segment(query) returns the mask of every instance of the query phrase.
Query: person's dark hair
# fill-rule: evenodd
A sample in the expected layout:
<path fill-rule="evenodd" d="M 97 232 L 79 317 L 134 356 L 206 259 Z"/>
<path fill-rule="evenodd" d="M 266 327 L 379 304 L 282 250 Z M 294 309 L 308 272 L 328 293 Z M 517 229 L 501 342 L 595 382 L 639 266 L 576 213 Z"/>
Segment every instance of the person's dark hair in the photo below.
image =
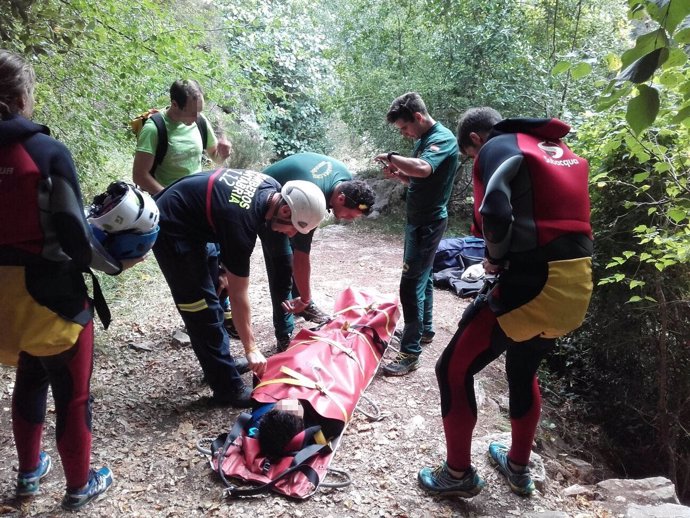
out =
<path fill-rule="evenodd" d="M 479 107 L 469 109 L 462 114 L 458 123 L 457 130 L 457 139 L 461 151 L 473 144 L 470 138 L 470 133 L 488 133 L 492 128 L 496 124 L 502 120 L 501 114 L 493 108 L 487 107 Z"/>
<path fill-rule="evenodd" d="M 170 97 L 171 101 L 175 101 L 180 109 L 184 109 L 189 98 L 198 99 L 204 95 L 202 90 L 198 82 L 194 80 L 178 80 L 173 83 L 170 88 Z"/>
<path fill-rule="evenodd" d="M 387 113 L 386 118 L 387 122 L 392 124 L 401 119 L 406 122 L 410 122 L 414 120 L 414 113 L 418 112 L 428 117 L 428 112 L 424 102 L 419 94 L 415 92 L 409 92 L 396 98 L 392 103 Z"/>
<path fill-rule="evenodd" d="M 345 194 L 345 200 L 344 205 L 348 208 L 352 209 L 357 208 L 365 215 L 371 213 L 375 200 L 375 194 L 372 188 L 366 182 L 359 180 L 350 180 L 338 183 L 339 193 Z"/>
<path fill-rule="evenodd" d="M 292 439 L 299 433 L 304 430 L 304 422 L 302 418 L 295 415 L 295 414 L 279 410 L 272 410 L 262 416 L 258 424 L 258 439 L 261 452 L 267 457 L 273 459 L 285 456 L 285 448 Z"/>
<path fill-rule="evenodd" d="M 20 55 L 9 51 L 0 49 L 0 118 L 5 119 L 19 111 L 17 104 L 17 100 L 25 95 L 33 95 L 33 90 L 35 83 L 35 74 L 32 66 Z"/>

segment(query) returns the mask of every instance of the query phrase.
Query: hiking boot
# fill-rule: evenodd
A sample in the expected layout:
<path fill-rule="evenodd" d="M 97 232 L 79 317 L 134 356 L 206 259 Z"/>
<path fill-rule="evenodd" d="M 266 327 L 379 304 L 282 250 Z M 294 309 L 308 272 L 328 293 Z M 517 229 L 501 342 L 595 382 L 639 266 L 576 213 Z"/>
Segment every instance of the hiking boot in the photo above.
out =
<path fill-rule="evenodd" d="M 46 452 L 42 451 L 39 455 L 39 463 L 36 469 L 30 472 L 19 472 L 17 476 L 16 492 L 16 496 L 20 497 L 33 496 L 38 493 L 41 479 L 47 475 L 50 471 L 52 466 L 52 462 L 50 457 Z"/>
<path fill-rule="evenodd" d="M 313 301 L 311 301 L 302 312 L 295 314 L 295 316 L 304 318 L 305 320 L 320 324 L 327 322 L 331 319 L 331 316 L 327 314 L 315 305 Z"/>
<path fill-rule="evenodd" d="M 435 334 L 434 332 L 427 332 L 422 335 L 420 340 L 420 344 L 425 345 L 431 344 L 433 341 Z"/>
<path fill-rule="evenodd" d="M 224 312 L 225 317 L 224 320 L 223 325 L 227 332 L 230 337 L 234 339 L 240 339 L 239 334 L 233 322 L 232 313 L 229 311 Z"/>
<path fill-rule="evenodd" d="M 113 480 L 112 471 L 107 467 L 103 467 L 97 471 L 91 469 L 89 473 L 89 478 L 87 484 L 82 488 L 72 492 L 68 489 L 61 503 L 63 509 L 70 510 L 77 510 L 92 501 L 100 499 L 112 484 Z"/>
<path fill-rule="evenodd" d="M 491 459 L 498 469 L 507 479 L 512 491 L 519 496 L 530 496 L 535 490 L 535 486 L 530 475 L 528 467 L 522 472 L 516 472 L 510 467 L 508 456 L 508 448 L 503 444 L 496 442 L 491 442 L 488 451 Z"/>
<path fill-rule="evenodd" d="M 250 369 L 248 360 L 244 357 L 235 357 L 234 360 L 236 369 L 240 375 L 247 373 Z"/>
<path fill-rule="evenodd" d="M 276 345 L 278 352 L 284 352 L 289 347 L 291 340 L 291 335 L 284 335 L 286 336 L 281 336 L 277 338 L 277 342 Z"/>
<path fill-rule="evenodd" d="M 420 365 L 419 356 L 416 355 L 399 352 L 395 358 L 395 359 L 383 366 L 383 373 L 390 376 L 403 376 L 419 368 Z"/>
<path fill-rule="evenodd" d="M 478 474 L 476 469 L 473 465 L 467 470 L 462 478 L 455 478 L 448 470 L 446 462 L 443 462 L 441 465 L 435 468 L 426 467 L 421 469 L 418 474 L 418 481 L 421 487 L 432 494 L 452 496 L 458 496 L 470 498 L 476 495 L 481 491 L 485 484 Z"/>
<path fill-rule="evenodd" d="M 236 408 L 248 408 L 252 406 L 251 394 L 253 390 L 244 384 L 240 389 L 231 396 L 214 394 L 211 399 L 211 403 L 216 406 L 230 406 Z"/>

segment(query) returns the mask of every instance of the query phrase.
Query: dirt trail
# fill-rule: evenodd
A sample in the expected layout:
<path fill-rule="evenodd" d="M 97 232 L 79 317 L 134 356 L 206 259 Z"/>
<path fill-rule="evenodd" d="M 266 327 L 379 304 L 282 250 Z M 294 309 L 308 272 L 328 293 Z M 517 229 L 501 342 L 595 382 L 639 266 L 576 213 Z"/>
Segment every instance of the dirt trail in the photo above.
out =
<path fill-rule="evenodd" d="M 115 473 L 115 483 L 104 499 L 90 506 L 84 516 L 171 517 L 181 516 L 336 517 L 521 516 L 534 511 L 565 511 L 571 516 L 592 516 L 585 503 L 560 499 L 557 483 L 531 500 L 515 497 L 487 461 L 485 451 L 476 451 L 475 462 L 488 486 L 473 500 L 430 498 L 417 487 L 416 474 L 420 467 L 441 462 L 445 452 L 434 366 L 439 353 L 454 333 L 465 302 L 450 292 L 435 290 L 436 340 L 423 351 L 421 369 L 404 378 L 376 377 L 367 393 L 388 414 L 384 420 L 372 423 L 356 413 L 334 459 L 333 466 L 348 471 L 354 483 L 344 490 L 323 489 L 305 503 L 274 496 L 238 501 L 223 500 L 221 483 L 194 447 L 200 437 L 214 437 L 230 428 L 238 411 L 206 407 L 201 401 L 210 391 L 201 381 L 201 371 L 190 348 L 173 344 L 171 334 L 182 326 L 161 276 L 153 272 L 144 293 L 134 293 L 127 301 L 111 301 L 115 322 L 108 332 L 97 331 L 99 348 L 96 356 L 92 387 L 95 404 L 93 465 L 109 465 Z M 330 225 L 318 231 L 312 252 L 314 297 L 320 306 L 331 311 L 335 294 L 349 286 L 375 289 L 383 293 L 397 293 L 402 253 L 402 238 L 377 236 L 357 226 Z M 55 461 L 54 471 L 43 481 L 40 495 L 25 503 L 13 499 L 16 457 L 11 436 L 10 401 L 14 371 L 1 367 L 0 380 L 0 516 L 61 516 L 59 501 L 64 490 L 64 478 L 54 444 L 54 412 L 50 406 L 45 445 Z M 508 429 L 503 402 L 506 396 L 501 364 L 486 369 L 479 378 L 480 390 L 488 395 L 482 404 L 475 438 Z M 253 257 L 251 289 L 255 328 L 264 352 L 273 352 L 269 297 L 260 250 Z M 132 317 L 123 319 L 124 306 Z"/>

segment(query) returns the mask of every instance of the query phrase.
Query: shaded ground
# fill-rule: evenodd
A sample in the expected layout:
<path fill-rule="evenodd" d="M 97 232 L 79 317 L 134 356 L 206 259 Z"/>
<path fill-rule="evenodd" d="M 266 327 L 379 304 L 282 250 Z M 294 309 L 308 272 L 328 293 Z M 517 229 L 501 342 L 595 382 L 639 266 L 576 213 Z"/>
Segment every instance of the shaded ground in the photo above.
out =
<path fill-rule="evenodd" d="M 388 414 L 384 420 L 371 423 L 358 413 L 350 424 L 332 465 L 348 471 L 354 483 L 346 489 L 322 489 L 308 501 L 297 502 L 274 496 L 238 501 L 223 500 L 222 484 L 196 449 L 198 438 L 215 436 L 229 429 L 239 412 L 229 409 L 207 408 L 202 399 L 211 393 L 201 382 L 201 371 L 190 348 L 173 344 L 171 334 L 182 326 L 163 281 L 154 267 L 127 273 L 128 299 L 117 299 L 118 292 L 107 293 L 116 322 L 107 333 L 99 327 L 92 390 L 95 399 L 93 465 L 109 465 L 115 473 L 115 483 L 104 499 L 88 507 L 82 514 L 93 516 L 225 516 L 370 517 L 521 516 L 534 511 L 566 511 L 569 516 L 602 516 L 586 501 L 561 499 L 557 482 L 548 483 L 544 493 L 527 500 L 511 494 L 505 482 L 488 464 L 480 437 L 507 429 L 502 365 L 490 366 L 478 380 L 487 397 L 480 408 L 475 461 L 488 486 L 473 500 L 429 498 L 417 487 L 416 474 L 421 466 L 439 463 L 444 457 L 444 443 L 434 366 L 437 356 L 453 334 L 465 302 L 449 292 L 435 290 L 436 341 L 425 349 L 420 370 L 405 378 L 388 378 L 378 375 L 366 393 Z M 378 236 L 359 227 L 331 225 L 319 230 L 312 253 L 315 300 L 323 308 L 331 311 L 336 293 L 348 286 L 373 288 L 383 293 L 397 293 L 402 253 L 402 238 Z M 44 445 L 55 461 L 54 471 L 43 481 L 40 495 L 24 503 L 13 499 L 16 457 L 11 433 L 10 398 L 14 373 L 10 368 L 0 367 L 0 516 L 61 516 L 59 502 L 64 490 L 64 478 L 54 444 L 54 412 L 50 409 Z M 251 293 L 255 326 L 263 352 L 273 352 L 269 297 L 260 252 L 253 256 Z"/>

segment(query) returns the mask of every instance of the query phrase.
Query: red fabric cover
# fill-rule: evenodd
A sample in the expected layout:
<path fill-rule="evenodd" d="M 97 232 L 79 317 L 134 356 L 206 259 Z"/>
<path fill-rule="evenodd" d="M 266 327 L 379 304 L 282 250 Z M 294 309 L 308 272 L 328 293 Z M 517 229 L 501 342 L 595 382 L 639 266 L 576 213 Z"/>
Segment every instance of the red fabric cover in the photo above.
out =
<path fill-rule="evenodd" d="M 314 410 L 321 416 L 342 421 L 344 425 L 349 421 L 361 395 L 373 378 L 381 359 L 380 351 L 371 338 L 372 331 L 358 326 L 372 327 L 386 344 L 390 341 L 400 315 L 396 297 L 379 297 L 366 292 L 349 288 L 338 296 L 335 306 L 335 318 L 318 331 L 302 330 L 297 334 L 286 351 L 268 358 L 266 373 L 253 393 L 253 397 L 257 402 L 269 403 L 288 398 L 308 401 Z M 264 459 L 260 452 L 257 440 L 241 435 L 228 449 L 221 466 L 226 476 L 261 484 L 269 482 L 289 467 L 293 457 L 284 457 L 281 461 L 271 465 L 267 473 L 263 473 Z M 301 473 L 297 472 L 276 485 L 272 490 L 294 498 L 308 498 L 316 489 Z M 334 453 L 314 457 L 307 463 L 322 479 Z M 319 384 L 319 388 L 294 385 L 285 382 L 271 383 L 275 380 L 292 379 L 291 371 Z M 213 468 L 217 470 L 217 459 L 212 459 Z"/>

